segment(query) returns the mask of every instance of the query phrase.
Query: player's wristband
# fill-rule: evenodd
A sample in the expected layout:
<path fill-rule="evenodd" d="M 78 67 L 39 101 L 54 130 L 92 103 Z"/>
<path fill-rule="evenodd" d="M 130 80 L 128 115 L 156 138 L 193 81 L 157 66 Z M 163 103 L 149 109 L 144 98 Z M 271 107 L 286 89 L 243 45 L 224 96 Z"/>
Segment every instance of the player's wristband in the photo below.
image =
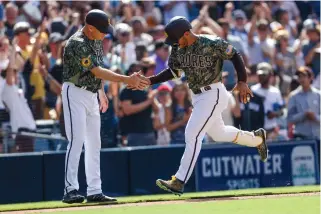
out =
<path fill-rule="evenodd" d="M 149 79 L 151 83 L 151 85 L 157 84 L 160 83 L 165 82 L 174 78 L 173 71 L 169 68 L 168 68 L 164 70 L 159 73 L 159 74 L 149 77 Z"/>

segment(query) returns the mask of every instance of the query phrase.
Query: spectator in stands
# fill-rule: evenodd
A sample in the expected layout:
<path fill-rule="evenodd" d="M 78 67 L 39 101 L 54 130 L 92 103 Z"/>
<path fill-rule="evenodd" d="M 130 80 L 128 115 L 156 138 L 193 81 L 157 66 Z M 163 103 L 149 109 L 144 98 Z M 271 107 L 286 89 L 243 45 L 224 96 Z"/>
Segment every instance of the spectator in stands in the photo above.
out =
<path fill-rule="evenodd" d="M 252 70 L 256 70 L 256 65 L 261 62 L 265 62 L 272 63 L 272 61 L 274 53 L 274 41 L 270 38 L 268 37 L 269 33 L 269 24 L 267 20 L 265 19 L 259 19 L 259 15 L 257 11 L 252 17 L 251 23 L 251 27 L 248 36 L 248 50 L 250 54 L 249 61 L 249 65 Z M 254 35 L 257 34 L 257 36 Z"/>
<path fill-rule="evenodd" d="M 149 77 L 153 75 L 154 75 L 156 66 L 156 64 L 154 60 L 148 57 L 144 57 L 146 58 L 142 58 L 139 63 L 142 67 L 142 72 L 146 75 L 144 76 Z"/>
<path fill-rule="evenodd" d="M 124 1 L 119 4 L 118 11 L 118 15 L 117 20 L 118 18 L 118 23 L 123 23 L 130 24 L 131 20 L 134 15 L 135 11 L 133 10 L 135 10 L 134 6 L 132 2 L 128 2 Z"/>
<path fill-rule="evenodd" d="M 154 60 L 156 64 L 155 71 L 154 75 L 155 75 L 164 70 L 167 66 L 170 50 L 169 51 L 169 46 L 165 44 L 163 40 L 159 40 L 155 42 L 155 54 L 153 54 L 150 58 Z M 152 86 L 153 88 L 157 88 L 159 84 L 155 84 L 157 85 Z"/>
<path fill-rule="evenodd" d="M 150 34 L 145 33 L 146 31 L 147 25 L 146 20 L 142 17 L 137 16 L 133 17 L 131 21 L 131 25 L 133 30 L 133 40 L 134 44 L 136 44 L 140 42 L 144 42 L 146 46 L 148 46 L 152 44 L 153 40 L 152 36 L 148 35 Z"/>
<path fill-rule="evenodd" d="M 303 41 L 302 47 L 302 51 L 304 56 L 305 63 L 306 65 L 311 67 L 315 77 L 319 76 L 320 70 L 320 54 L 318 50 L 319 50 L 320 46 L 320 25 L 317 25 L 314 21 L 310 20 L 307 22 L 305 22 L 305 27 L 304 25 L 307 35 L 307 40 Z"/>
<path fill-rule="evenodd" d="M 38 70 L 40 60 L 39 58 L 38 51 L 41 45 L 41 37 L 45 35 L 44 32 L 48 22 L 44 21 L 41 26 L 37 35 L 37 38 L 39 42 L 34 44 L 38 50 L 36 51 L 36 55 L 33 60 L 29 60 L 32 67 L 30 76 L 25 78 L 26 84 L 30 84 L 30 88 L 33 88 L 34 92 L 30 91 L 25 93 L 30 93 L 26 97 L 29 101 L 29 96 L 31 96 L 31 101 L 30 101 L 32 109 L 33 114 L 36 119 L 42 119 L 44 111 L 44 100 L 45 94 L 44 81 L 40 74 Z M 18 22 L 14 27 L 15 38 L 17 39 L 17 44 L 19 48 L 19 53 L 26 62 L 28 60 L 31 54 L 32 50 L 32 46 L 30 46 L 30 38 L 31 40 L 30 34 L 32 30 L 28 22 Z"/>
<path fill-rule="evenodd" d="M 58 55 L 59 47 L 61 43 L 64 39 L 62 35 L 59 33 L 58 33 L 54 32 L 56 33 L 51 33 L 49 37 L 49 45 L 50 53 L 48 55 L 49 63 L 49 70 L 50 72 L 52 68 L 55 64 L 57 59 L 58 59 Z"/>
<path fill-rule="evenodd" d="M 284 9 L 288 12 L 290 21 L 291 20 L 294 20 L 298 25 L 301 21 L 300 12 L 298 7 L 297 6 L 295 1 L 281 1 L 277 2 L 273 2 L 276 3 L 275 7 L 280 7 Z"/>
<path fill-rule="evenodd" d="M 277 118 L 281 117 L 283 114 L 284 103 L 279 89 L 278 89 L 270 84 L 271 78 L 273 74 L 272 66 L 269 64 L 264 62 L 258 64 L 257 69 L 257 74 L 259 79 L 259 83 L 251 87 L 252 92 L 259 95 L 259 96 L 264 98 L 264 111 L 265 117 L 264 124 L 264 128 L 267 132 L 267 139 L 273 139 L 277 137 L 279 133 L 278 134 L 279 128 Z"/>
<path fill-rule="evenodd" d="M 231 34 L 230 33 L 230 25 L 227 19 L 223 18 L 222 18 L 218 20 L 218 23 L 222 29 L 222 38 L 227 41 L 237 49 L 242 56 L 245 63 L 247 65 L 248 60 L 247 55 L 248 55 L 247 51 L 242 44 L 241 39 L 238 37 Z M 227 60 L 225 60 L 223 66 L 223 70 L 228 72 L 228 75 L 226 81 L 226 89 L 231 90 L 235 85 L 236 78 L 235 71 L 234 67 L 231 61 Z"/>
<path fill-rule="evenodd" d="M 168 23 L 170 19 L 174 17 L 175 16 L 183 16 L 187 18 L 189 21 L 189 6 L 191 6 L 191 2 L 187 1 L 175 1 L 163 0 L 159 2 L 160 6 L 163 8 L 164 18 L 164 23 Z"/>
<path fill-rule="evenodd" d="M 158 25 L 156 26 L 150 30 L 149 34 L 153 37 L 153 41 L 155 41 L 159 40 L 164 39 L 165 35 L 164 26 L 162 25 Z"/>
<path fill-rule="evenodd" d="M 291 47 L 290 47 L 288 42 L 289 38 L 289 33 L 285 30 L 280 30 L 276 32 L 276 42 L 275 57 L 274 55 L 276 65 L 277 73 L 280 78 L 280 89 L 283 96 L 288 95 L 289 91 L 289 86 L 291 82 L 291 80 L 294 75 L 297 66 L 296 61 L 295 50 Z"/>
<path fill-rule="evenodd" d="M 157 132 L 157 145 L 168 145 L 170 142 L 170 134 L 166 128 L 165 119 L 165 108 L 170 105 L 171 99 L 170 94 L 171 92 L 171 88 L 166 84 L 161 84 L 157 89 L 158 93 L 157 94 L 157 98 L 158 112 L 154 114 L 153 118 L 154 126 L 154 127 Z"/>
<path fill-rule="evenodd" d="M 127 137 L 128 146 L 156 145 L 156 137 L 154 132 L 152 116 L 153 111 L 157 111 L 157 107 L 154 100 L 156 93 L 155 91 L 151 91 L 143 90 L 145 91 L 137 90 L 133 90 L 125 88 L 120 92 L 121 109 L 124 115 L 122 119 L 124 123 L 125 133 Z M 141 66 L 136 64 L 132 64 L 128 70 L 127 75 L 131 75 L 134 71 L 140 70 Z"/>
<path fill-rule="evenodd" d="M 228 19 L 231 23 L 233 21 L 234 25 L 231 29 L 231 34 L 240 38 L 244 49 L 247 49 L 248 33 L 245 29 L 246 20 L 247 20 L 245 13 L 242 10 L 238 9 L 233 12 L 233 20 L 230 19 L 232 18 Z M 227 11 L 233 8 L 229 8 L 226 12 L 229 12 Z"/>
<path fill-rule="evenodd" d="M 56 62 L 59 57 L 60 46 L 62 41 L 63 41 L 63 36 L 59 33 L 54 32 L 56 33 L 51 33 L 49 37 L 49 44 L 50 54 L 49 52 L 47 56 L 42 56 L 46 53 L 45 52 L 41 53 L 40 56 L 41 62 L 43 58 L 47 58 L 43 61 L 47 61 L 45 60 L 48 59 L 49 64 L 48 68 L 40 68 L 43 69 L 47 69 L 50 73 L 52 69 L 56 64 Z M 45 83 L 46 94 L 45 97 L 45 102 L 44 119 L 52 119 L 49 115 L 49 111 L 54 110 L 56 106 L 57 96 L 56 94 L 52 92 L 52 91 L 47 87 L 51 85 Z M 42 62 L 43 63 L 45 64 L 45 62 Z"/>
<path fill-rule="evenodd" d="M 149 56 L 148 51 L 148 50 L 147 46 L 145 42 L 139 42 L 136 44 L 135 51 L 136 55 L 136 59 L 137 61 L 141 61 L 142 59 L 147 57 Z"/>
<path fill-rule="evenodd" d="M 192 112 L 192 105 L 189 96 L 188 87 L 184 84 L 178 84 L 173 87 L 171 94 L 171 98 L 172 102 L 170 106 L 166 107 L 165 114 L 165 122 L 167 130 L 170 132 L 171 140 L 171 144 L 184 144 L 185 142 L 185 136 L 184 136 L 186 125 L 189 119 Z"/>
<path fill-rule="evenodd" d="M 114 51 L 115 51 L 113 48 L 113 37 L 111 34 L 107 34 L 103 40 L 103 45 L 104 57 L 103 59 L 104 63 L 104 67 L 110 69 L 115 68 L 121 71 L 121 73 L 125 73 L 125 69 L 124 64 L 122 61 L 121 57 L 115 54 Z"/>
<path fill-rule="evenodd" d="M 35 132 L 36 128 L 36 124 L 30 109 L 22 91 L 18 88 L 17 81 L 17 73 L 15 59 L 16 58 L 15 41 L 13 45 L 10 50 L 9 63 L 6 68 L 2 72 L 6 79 L 2 84 L 1 98 L 4 103 L 9 110 L 10 115 L 10 119 L 11 131 L 15 133 L 23 131 L 31 132 Z M 11 152 L 34 152 L 33 138 L 21 135 L 18 133 L 15 137 L 15 148 L 12 149 Z"/>
<path fill-rule="evenodd" d="M 14 26 L 16 23 L 16 19 L 18 15 L 18 8 L 14 3 L 10 2 L 5 7 L 5 13 L 6 19 L 4 25 L 5 23 L 5 34 L 8 38 L 11 42 L 14 36 L 14 29 L 13 31 Z"/>
<path fill-rule="evenodd" d="M 135 44 L 132 41 L 132 29 L 128 24 L 122 23 L 120 23 L 115 26 L 116 36 L 118 40 L 119 44 L 115 46 L 115 53 L 119 56 L 120 56 L 125 67 L 125 70 L 127 70 L 131 64 L 135 62 L 136 60 Z"/>
<path fill-rule="evenodd" d="M 277 9 L 275 13 L 276 19 L 276 21 L 280 23 L 285 30 L 288 31 L 289 37 L 289 44 L 292 45 L 293 45 L 294 41 L 298 34 L 298 31 L 296 22 L 294 20 L 290 20 L 289 14 L 287 10 L 286 10 L 281 7 Z"/>
<path fill-rule="evenodd" d="M 311 83 L 313 79 L 313 73 L 311 69 L 307 67 L 300 67 L 297 71 L 298 78 L 300 86 L 290 94 L 288 105 L 288 122 L 294 125 L 294 138 L 305 139 L 316 139 L 320 140 L 320 91 L 312 87 Z"/>
<path fill-rule="evenodd" d="M 222 28 L 212 19 L 211 18 L 209 14 L 209 6 L 206 2 L 206 4 L 204 4 L 199 13 L 199 16 L 195 19 L 193 20 L 191 24 L 193 28 L 193 32 L 197 33 L 198 34 L 202 34 L 202 32 L 200 31 L 204 30 L 205 27 L 209 29 L 206 31 L 211 31 L 210 35 L 216 35 L 220 37 L 224 36 L 223 35 Z"/>

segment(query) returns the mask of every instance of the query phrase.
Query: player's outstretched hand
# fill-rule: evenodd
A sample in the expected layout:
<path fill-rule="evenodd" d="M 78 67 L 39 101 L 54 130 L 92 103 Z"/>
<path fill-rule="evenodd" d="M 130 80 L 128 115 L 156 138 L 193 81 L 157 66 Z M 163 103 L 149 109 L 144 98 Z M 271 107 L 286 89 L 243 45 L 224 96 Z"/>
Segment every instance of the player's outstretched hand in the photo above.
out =
<path fill-rule="evenodd" d="M 240 101 L 245 104 L 250 101 L 251 97 L 253 97 L 253 93 L 252 92 L 248 86 L 245 82 L 239 81 L 236 85 L 232 90 L 232 92 L 236 92 L 239 93 Z"/>
<path fill-rule="evenodd" d="M 142 90 L 149 86 L 150 84 L 150 80 L 146 77 L 142 75 L 141 70 L 140 72 L 136 72 L 130 76 L 130 78 L 129 79 L 133 82 L 129 83 L 128 82 L 127 88 L 134 90 Z"/>

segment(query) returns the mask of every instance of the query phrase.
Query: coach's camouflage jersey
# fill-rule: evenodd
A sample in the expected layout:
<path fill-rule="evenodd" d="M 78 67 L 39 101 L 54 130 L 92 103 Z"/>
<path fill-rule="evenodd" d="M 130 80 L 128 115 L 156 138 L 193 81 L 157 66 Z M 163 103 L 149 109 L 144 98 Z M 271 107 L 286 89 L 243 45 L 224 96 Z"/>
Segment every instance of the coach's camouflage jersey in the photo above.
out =
<path fill-rule="evenodd" d="M 222 79 L 222 71 L 223 61 L 232 58 L 236 51 L 233 46 L 224 40 L 218 37 L 207 35 L 200 35 L 196 42 L 190 46 L 181 49 L 173 47 L 172 52 L 170 56 L 168 65 L 172 70 L 176 70 L 180 72 L 184 72 L 187 79 L 188 84 L 190 88 L 193 92 L 199 91 L 200 88 L 209 85 Z"/>
<path fill-rule="evenodd" d="M 103 65 L 103 50 L 102 41 L 98 40 L 91 40 L 86 37 L 83 32 L 79 31 L 72 36 L 68 41 L 64 50 L 63 65 L 63 81 L 73 83 L 78 86 L 82 87 L 86 87 L 86 89 L 93 92 L 97 92 L 101 87 L 101 80 L 97 78 L 92 74 L 90 70 L 95 67 Z"/>

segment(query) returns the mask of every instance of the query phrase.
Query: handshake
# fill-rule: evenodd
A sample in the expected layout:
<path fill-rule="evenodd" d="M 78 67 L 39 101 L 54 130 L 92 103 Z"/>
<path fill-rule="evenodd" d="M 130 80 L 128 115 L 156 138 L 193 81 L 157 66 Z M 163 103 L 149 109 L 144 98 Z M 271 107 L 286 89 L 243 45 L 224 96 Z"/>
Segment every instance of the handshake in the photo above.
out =
<path fill-rule="evenodd" d="M 124 82 L 127 86 L 128 89 L 137 90 L 143 90 L 147 87 L 151 85 L 151 83 L 150 79 L 142 75 L 141 71 L 137 72 L 135 72 L 129 76 L 128 76 Z"/>

